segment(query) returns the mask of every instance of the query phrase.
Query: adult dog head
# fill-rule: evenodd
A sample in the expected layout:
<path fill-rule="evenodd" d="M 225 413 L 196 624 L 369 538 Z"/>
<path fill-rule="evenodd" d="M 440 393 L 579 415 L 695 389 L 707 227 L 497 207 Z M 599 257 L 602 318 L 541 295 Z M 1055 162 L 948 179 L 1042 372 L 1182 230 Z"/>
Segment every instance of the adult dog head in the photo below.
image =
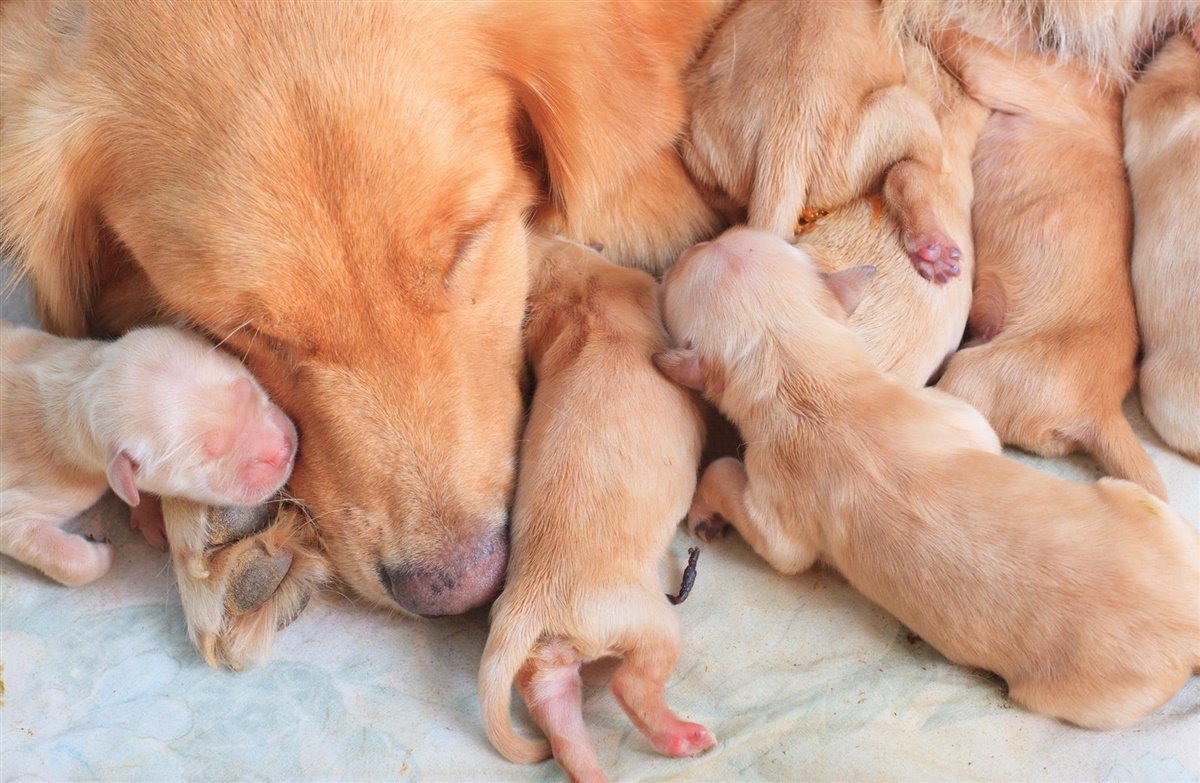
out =
<path fill-rule="evenodd" d="M 32 276 L 47 327 L 69 335 L 122 330 L 154 313 L 186 319 L 239 353 L 300 428 L 301 448 L 291 487 L 316 518 L 334 568 L 356 591 L 375 601 L 423 614 L 455 613 L 491 600 L 503 576 L 507 550 L 505 529 L 520 416 L 521 324 L 529 279 L 526 225 L 533 210 L 568 222 L 568 211 L 600 202 L 670 148 L 684 116 L 676 81 L 723 3 L 719 0 L 637 5 L 614 3 L 198 3 L 10 3 L 3 6 L 3 77 L 0 83 L 0 236 Z"/>

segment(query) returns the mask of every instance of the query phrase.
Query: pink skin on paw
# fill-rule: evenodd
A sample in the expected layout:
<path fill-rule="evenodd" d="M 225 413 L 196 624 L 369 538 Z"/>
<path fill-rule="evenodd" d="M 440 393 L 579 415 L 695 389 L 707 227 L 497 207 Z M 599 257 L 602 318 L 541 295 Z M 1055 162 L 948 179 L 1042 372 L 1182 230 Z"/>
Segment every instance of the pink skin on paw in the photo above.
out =
<path fill-rule="evenodd" d="M 161 551 L 166 551 L 168 544 L 165 531 L 165 523 L 163 518 L 160 499 L 156 496 L 148 493 L 142 493 L 140 503 L 136 506 L 130 508 L 130 526 L 132 530 L 140 532 L 143 537 L 149 545 Z"/>
<path fill-rule="evenodd" d="M 932 234 L 916 237 L 906 233 L 905 246 L 918 272 L 924 278 L 942 285 L 961 274 L 961 251 L 956 244 L 942 233 L 936 232 Z"/>
<path fill-rule="evenodd" d="M 667 731 L 655 735 L 651 740 L 656 749 L 665 755 L 676 757 L 695 756 L 711 748 L 716 745 L 716 739 L 706 728 L 698 724 L 681 721 Z"/>

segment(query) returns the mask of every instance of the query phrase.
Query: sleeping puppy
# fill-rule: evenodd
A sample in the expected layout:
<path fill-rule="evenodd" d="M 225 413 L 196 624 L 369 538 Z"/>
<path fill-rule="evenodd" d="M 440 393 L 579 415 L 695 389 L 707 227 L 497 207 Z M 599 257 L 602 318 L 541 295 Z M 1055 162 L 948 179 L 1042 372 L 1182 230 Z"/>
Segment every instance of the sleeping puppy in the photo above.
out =
<path fill-rule="evenodd" d="M 1159 53 L 1126 97 L 1124 106 L 1125 158 L 1133 191 L 1134 227 L 1132 275 L 1143 354 L 1139 384 L 1142 405 L 1148 419 L 1170 446 L 1200 462 L 1200 331 L 1197 327 L 1200 316 L 1200 251 L 1195 244 L 1194 215 L 1200 207 L 1200 53 L 1197 49 L 1200 29 L 1197 24 L 1191 36 L 1179 35 Z"/>
<path fill-rule="evenodd" d="M 664 315 L 673 338 L 694 347 L 667 352 L 655 361 L 679 382 L 702 390 L 743 431 L 748 443 L 745 465 L 728 457 L 706 469 L 688 518 L 689 529 L 709 538 L 729 523 L 776 569 L 792 575 L 822 559 L 838 569 L 863 595 L 885 608 L 955 663 L 995 671 L 1007 681 L 1012 698 L 1031 710 L 1095 729 L 1129 725 L 1167 702 L 1200 664 L 1200 536 L 1168 506 L 1131 482 L 1107 479 L 1088 485 L 1058 479 L 998 455 L 998 440 L 983 418 L 968 405 L 935 389 L 913 389 L 875 370 L 843 317 L 861 294 L 861 277 L 841 271 L 822 280 L 803 253 L 770 235 L 739 229 L 685 254 L 665 280 Z"/>
<path fill-rule="evenodd" d="M 784 5 L 770 0 L 747 0 L 723 23 L 687 80 L 692 103 L 690 127 L 681 150 L 685 161 L 701 184 L 727 196 L 733 209 L 746 209 L 746 223 L 791 240 L 797 218 L 806 209 L 837 207 L 883 184 L 884 198 L 901 227 L 904 246 L 921 275 L 941 283 L 960 274 L 961 251 L 940 220 L 933 203 L 940 189 L 941 155 L 938 125 L 926 101 L 906 84 L 900 43 L 882 32 L 877 0 L 802 0 Z"/>
<path fill-rule="evenodd" d="M 128 505 L 138 507 L 143 491 L 222 506 L 259 504 L 276 493 L 291 474 L 297 443 L 296 430 L 285 414 L 271 402 L 246 369 L 235 359 L 194 335 L 168 328 L 137 329 L 114 343 L 60 338 L 0 321 L 0 390 L 5 406 L 0 426 L 0 552 L 35 567 L 61 583 L 76 586 L 92 582 L 110 570 L 113 554 L 111 546 L 66 533 L 59 526 L 94 503 L 109 486 Z"/>
<path fill-rule="evenodd" d="M 1123 415 L 1122 400 L 1135 382 L 1138 335 L 1128 263 L 1131 237 L 1131 203 L 1122 158 L 1120 94 L 1094 85 L 1089 73 L 1069 63 L 1056 63 L 1037 55 L 1006 52 L 953 31 L 937 37 L 935 47 L 971 95 L 993 110 L 978 142 L 974 166 L 976 190 L 973 211 L 977 280 L 968 324 L 975 343 L 951 357 L 939 387 L 971 403 L 985 415 L 1004 442 L 1046 456 L 1061 456 L 1081 447 L 1095 456 L 1108 474 L 1134 481 L 1163 498 L 1166 486 Z"/>
<path fill-rule="evenodd" d="M 703 432 L 696 398 L 659 375 L 649 357 L 665 347 L 654 280 L 646 273 L 610 265 L 595 251 L 567 241 L 546 240 L 526 329 L 537 386 L 527 428 L 513 518 L 511 552 L 505 588 L 493 607 L 491 632 L 481 662 L 479 685 L 483 721 L 492 744 L 511 762 L 533 763 L 552 753 L 574 781 L 605 779 L 582 720 L 579 664 L 605 656 L 624 656 L 611 687 L 623 709 L 659 752 L 674 756 L 695 755 L 716 744 L 705 727 L 679 720 L 664 703 L 663 690 L 680 652 L 679 623 L 659 583 L 664 557 L 693 492 Z M 509 711 L 513 680 L 517 680 L 529 711 L 551 741 L 531 741 L 514 734 Z"/>
<path fill-rule="evenodd" d="M 824 271 L 829 272 L 869 263 L 877 271 L 850 323 L 876 367 L 914 385 L 923 386 L 960 345 L 970 308 L 974 258 L 970 217 L 973 192 L 971 161 L 978 133 L 990 112 L 963 93 L 954 79 L 931 58 L 925 48 L 912 45 L 904 47 L 908 84 L 928 101 L 939 123 L 943 145 L 941 155 L 942 186 L 932 195 L 933 210 L 960 252 L 961 278 L 937 287 L 913 275 L 898 224 L 877 199 L 862 199 L 837 209 L 806 227 L 795 242 Z"/>

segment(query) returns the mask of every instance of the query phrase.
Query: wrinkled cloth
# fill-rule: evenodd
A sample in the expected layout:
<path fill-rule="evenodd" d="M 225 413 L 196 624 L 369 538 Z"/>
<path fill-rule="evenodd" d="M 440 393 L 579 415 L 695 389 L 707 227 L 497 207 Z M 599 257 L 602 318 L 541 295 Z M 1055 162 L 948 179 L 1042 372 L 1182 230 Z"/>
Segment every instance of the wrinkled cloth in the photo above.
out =
<path fill-rule="evenodd" d="M 525 767 L 508 763 L 490 747 L 480 722 L 475 680 L 488 626 L 484 609 L 454 619 L 416 620 L 356 604 L 351 598 L 325 593 L 279 636 L 266 663 L 239 674 L 207 667 L 189 641 L 168 558 L 129 530 L 125 506 L 109 495 L 75 522 L 75 529 L 103 533 L 117 546 L 114 568 L 95 585 L 65 588 L 6 558 L 0 558 L 0 781 L 544 781 L 565 779 L 553 761 Z M 725 780 L 902 781 L 971 780 L 1056 781 L 1200 781 L 1200 677 L 1193 677 L 1166 707 L 1124 732 L 1088 732 L 1027 712 L 1008 701 L 1000 678 L 953 665 L 830 571 L 818 569 L 791 578 L 777 574 L 735 535 L 703 546 L 694 591 L 677 609 L 683 626 L 683 651 L 667 690 L 667 701 L 682 718 L 703 723 L 718 736 L 718 747 L 695 760 L 660 757 L 620 710 L 606 685 L 614 663 L 601 661 L 585 669 L 585 719 L 602 764 L 613 781 Z M 1200 467 L 1167 450 L 1143 419 L 1134 397 L 1125 408 L 1166 481 L 1173 506 L 1194 525 L 1200 518 Z M 1046 471 L 1075 480 L 1092 480 L 1101 474 L 1087 458 L 1049 460 L 1013 455 Z M 674 542 L 663 590 L 676 591 L 691 541 L 681 532 Z M 0 317 L 32 323 L 27 291 L 20 289 L 0 301 Z M 513 720 L 526 734 L 534 731 L 517 698 Z"/>

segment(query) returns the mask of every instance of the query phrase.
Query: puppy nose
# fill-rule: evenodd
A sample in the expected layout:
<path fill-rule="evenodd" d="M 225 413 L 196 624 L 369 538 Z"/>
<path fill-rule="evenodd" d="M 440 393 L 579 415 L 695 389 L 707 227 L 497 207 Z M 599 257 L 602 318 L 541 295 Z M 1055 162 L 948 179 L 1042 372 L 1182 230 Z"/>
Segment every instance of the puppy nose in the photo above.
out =
<path fill-rule="evenodd" d="M 503 583 L 508 559 L 508 538 L 506 529 L 501 529 L 465 546 L 455 547 L 438 561 L 446 564 L 433 568 L 406 565 L 380 566 L 380 578 L 384 586 L 400 606 L 409 612 L 426 616 L 437 616 L 459 614 L 492 601 L 499 593 Z"/>

